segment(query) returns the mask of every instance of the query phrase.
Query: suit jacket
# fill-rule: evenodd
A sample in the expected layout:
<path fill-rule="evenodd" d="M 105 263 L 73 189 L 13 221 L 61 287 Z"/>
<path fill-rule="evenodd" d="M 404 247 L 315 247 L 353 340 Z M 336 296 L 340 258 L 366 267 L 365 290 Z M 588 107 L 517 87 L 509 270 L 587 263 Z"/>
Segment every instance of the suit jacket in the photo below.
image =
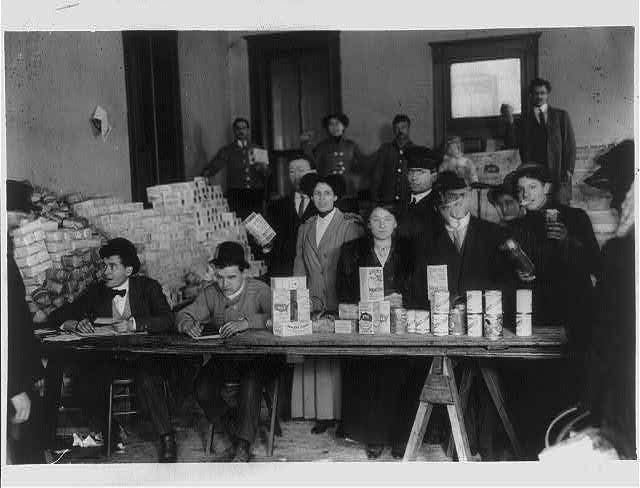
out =
<path fill-rule="evenodd" d="M 250 150 L 259 146 L 249 143 L 246 147 L 242 148 L 238 145 L 237 140 L 221 148 L 208 165 L 203 172 L 209 172 L 214 175 L 226 166 L 227 172 L 227 189 L 263 189 L 265 185 L 266 175 L 264 166 L 256 164 L 250 164 L 249 157 Z"/>
<path fill-rule="evenodd" d="M 373 178 L 372 197 L 374 201 L 397 201 L 403 204 L 407 202 L 410 195 L 407 174 L 407 165 L 406 150 L 414 144 L 410 141 L 400 150 L 395 141 L 389 143 L 385 143 L 381 145 L 376 154 Z"/>
<path fill-rule="evenodd" d="M 346 243 L 342 246 L 340 258 L 338 263 L 337 288 L 339 301 L 343 303 L 356 303 L 360 300 L 359 291 L 359 267 L 380 267 L 380 261 L 375 253 L 373 239 L 370 235 Z M 394 238 L 388 257 L 383 267 L 384 287 L 384 296 L 394 293 L 400 293 L 403 297 L 407 296 L 409 281 L 413 267 L 413 261 L 409 242 L 401 238 Z"/>
<path fill-rule="evenodd" d="M 302 222 L 317 214 L 317 210 L 311 198 L 301 218 L 298 215 L 295 206 L 295 192 L 290 195 L 274 201 L 269 204 L 266 213 L 266 219 L 276 232 L 272 249 L 266 258 L 271 276 L 291 276 L 293 273 L 293 267 L 296 254 L 296 242 L 299 228 Z"/>
<path fill-rule="evenodd" d="M 317 145 L 313 150 L 313 156 L 315 160 L 317 170 L 319 175 L 323 177 L 333 173 L 342 174 L 345 180 L 347 196 L 355 196 L 356 190 L 353 175 L 361 170 L 363 157 L 357 144 L 353 141 L 342 137 L 338 142 L 332 137 L 328 137 Z"/>
<path fill-rule="evenodd" d="M 547 113 L 547 148 L 548 166 L 555 184 L 568 183 L 568 172 L 573 173 L 575 167 L 576 149 L 574 133 L 569 115 L 566 111 L 549 106 Z M 539 124 L 531 108 L 523 118 L 522 123 L 520 150 L 521 157 L 524 162 L 530 162 L 533 151 L 531 132 Z"/>
<path fill-rule="evenodd" d="M 422 252 L 417 255 L 415 271 L 411 283 L 410 306 L 421 309 L 427 308 L 428 298 L 427 265 L 447 265 L 447 274 L 449 290 L 452 296 L 459 295 L 464 296 L 467 290 L 501 289 L 504 297 L 513 287 L 512 272 L 504 254 L 498 248 L 506 237 L 503 230 L 496 224 L 471 216 L 462 248 L 460 254 L 452 242 L 441 218 L 435 226 L 433 235 L 424 239 Z"/>
<path fill-rule="evenodd" d="M 312 304 L 312 311 L 338 311 L 338 300 L 336 283 L 338 262 L 342 245 L 364 235 L 364 226 L 359 216 L 352 214 L 344 214 L 337 208 L 334 217 L 327 228 L 318 246 L 316 242 L 316 226 L 317 216 L 312 217 L 302 224 L 299 229 L 296 247 L 296 256 L 294 264 L 294 276 L 306 276 Z"/>
<path fill-rule="evenodd" d="M 143 328 L 151 333 L 158 333 L 168 331 L 173 325 L 173 314 L 160 285 L 157 281 L 143 276 L 129 277 L 129 303 L 132 316 L 135 320 L 137 328 Z M 91 318 L 100 317 L 112 317 L 113 311 L 112 306 L 113 300 L 109 290 L 102 282 L 91 284 L 85 293 L 72 303 L 68 303 L 55 311 L 49 316 L 49 324 L 53 327 L 58 327 L 67 320 L 80 320 L 87 317 Z"/>
<path fill-rule="evenodd" d="M 39 362 L 39 356 L 33 334 L 34 329 L 31 314 L 25 300 L 25 288 L 17 266 L 12 255 L 7 255 L 7 291 L 8 361 L 7 390 L 7 399 L 25 391 L 32 398 L 33 386 L 40 369 Z"/>
<path fill-rule="evenodd" d="M 397 233 L 399 237 L 410 239 L 418 238 L 420 241 L 427 234 L 432 234 L 433 228 L 441 219 L 440 215 L 436 208 L 436 193 L 432 190 L 431 193 L 414 205 L 408 204 L 404 206 L 404 211 L 401 212 Z"/>

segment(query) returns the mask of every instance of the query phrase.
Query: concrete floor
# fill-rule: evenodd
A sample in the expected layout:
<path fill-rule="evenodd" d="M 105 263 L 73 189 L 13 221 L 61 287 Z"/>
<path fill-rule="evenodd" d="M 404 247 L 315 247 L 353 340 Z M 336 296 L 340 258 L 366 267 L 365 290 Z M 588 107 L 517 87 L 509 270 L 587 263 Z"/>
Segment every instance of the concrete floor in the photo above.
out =
<path fill-rule="evenodd" d="M 319 435 L 310 433 L 314 421 L 292 420 L 281 422 L 283 436 L 275 438 L 273 458 L 266 455 L 267 435 L 268 430 L 266 412 L 264 412 L 259 433 L 253 448 L 252 462 L 319 461 L 371 461 L 367 459 L 363 445 L 348 439 L 336 439 L 332 428 Z M 158 443 L 151 431 L 149 423 L 144 418 L 127 423 L 128 436 L 125 441 L 125 450 L 121 452 L 114 452 L 109 459 L 97 449 L 86 450 L 77 448 L 60 459 L 59 464 L 84 463 L 152 463 L 157 462 Z M 214 454 L 206 454 L 205 449 L 209 434 L 209 424 L 201 410 L 189 399 L 174 418 L 174 426 L 178 448 L 178 462 L 213 462 Z M 417 456 L 417 461 L 445 461 L 449 460 L 441 446 L 436 444 L 423 444 Z M 214 436 L 214 451 L 220 453 L 228 446 L 225 434 L 216 432 Z M 400 462 L 391 456 L 388 446 L 375 462 Z M 53 460 L 57 458 L 57 454 L 49 453 Z"/>

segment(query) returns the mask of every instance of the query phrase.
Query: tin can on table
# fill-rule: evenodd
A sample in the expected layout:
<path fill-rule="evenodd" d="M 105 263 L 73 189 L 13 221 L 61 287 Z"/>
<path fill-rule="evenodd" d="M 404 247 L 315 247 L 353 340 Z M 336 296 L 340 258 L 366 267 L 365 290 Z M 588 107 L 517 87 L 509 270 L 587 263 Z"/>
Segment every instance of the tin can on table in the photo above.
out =
<path fill-rule="evenodd" d="M 449 314 L 432 314 L 431 317 L 432 318 L 431 327 L 432 334 L 435 336 L 449 336 Z"/>
<path fill-rule="evenodd" d="M 532 290 L 528 289 L 517 289 L 516 292 L 516 312 L 519 314 L 532 314 Z"/>
<path fill-rule="evenodd" d="M 448 314 L 450 307 L 450 297 L 448 291 L 435 291 L 433 295 L 433 303 L 431 303 L 431 312 L 434 314 Z"/>
<path fill-rule="evenodd" d="M 500 315 L 503 313 L 502 306 L 502 294 L 500 290 L 487 290 L 484 292 L 485 304 L 485 309 L 484 311 L 485 315 Z"/>
<path fill-rule="evenodd" d="M 484 337 L 491 340 L 496 340 L 501 338 L 503 333 L 503 316 L 500 314 L 497 315 L 485 314 L 484 319 Z"/>
<path fill-rule="evenodd" d="M 467 298 L 467 312 L 469 315 L 474 314 L 483 314 L 482 301 L 482 290 L 470 290 L 466 292 Z"/>
<path fill-rule="evenodd" d="M 430 334 L 430 312 L 425 310 L 415 310 L 415 332 L 418 334 Z"/>
<path fill-rule="evenodd" d="M 460 335 L 464 335 L 466 331 L 466 307 L 463 303 L 459 303 L 452 307 L 449 316 L 449 334 L 458 336 Z"/>
<path fill-rule="evenodd" d="M 531 314 L 517 313 L 516 316 L 516 336 L 532 336 L 532 318 Z"/>
<path fill-rule="evenodd" d="M 396 308 L 391 310 L 391 321 L 392 333 L 399 334 L 403 335 L 407 333 L 407 310 L 403 308 Z"/>
<path fill-rule="evenodd" d="M 406 329 L 407 333 L 416 333 L 416 310 L 407 310 L 407 325 Z"/>
<path fill-rule="evenodd" d="M 483 333 L 483 314 L 467 314 L 467 335 L 471 337 L 482 337 Z"/>

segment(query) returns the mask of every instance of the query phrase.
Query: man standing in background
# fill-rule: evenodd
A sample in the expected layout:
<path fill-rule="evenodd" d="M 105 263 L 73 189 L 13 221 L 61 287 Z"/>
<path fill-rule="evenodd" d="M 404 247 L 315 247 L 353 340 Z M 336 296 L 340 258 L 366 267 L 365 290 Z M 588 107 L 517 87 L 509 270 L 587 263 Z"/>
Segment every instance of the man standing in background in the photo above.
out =
<path fill-rule="evenodd" d="M 248 120 L 244 118 L 237 118 L 233 121 L 234 141 L 220 149 L 203 171 L 201 176 L 212 177 L 226 167 L 226 195 L 231 210 L 236 212 L 239 217 L 245 219 L 251 212 L 262 213 L 266 196 L 265 189 L 269 170 L 267 162 L 255 161 L 254 150 L 260 148 L 250 142 L 250 126 Z"/>
<path fill-rule="evenodd" d="M 523 163 L 537 163 L 547 168 L 551 176 L 555 198 L 560 203 L 568 205 L 571 199 L 571 181 L 575 166 L 576 149 L 574 133 L 569 115 L 566 111 L 548 105 L 548 97 L 551 90 L 551 82 L 537 77 L 530 83 L 529 92 L 532 105 L 523 118 L 523 122 L 520 145 L 520 152 Z"/>

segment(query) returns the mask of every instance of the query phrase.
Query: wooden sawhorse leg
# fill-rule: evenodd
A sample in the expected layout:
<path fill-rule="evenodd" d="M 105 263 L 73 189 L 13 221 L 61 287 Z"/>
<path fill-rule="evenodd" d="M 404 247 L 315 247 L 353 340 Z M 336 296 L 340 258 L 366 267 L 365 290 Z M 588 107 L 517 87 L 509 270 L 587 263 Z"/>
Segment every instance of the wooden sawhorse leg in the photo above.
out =
<path fill-rule="evenodd" d="M 451 359 L 445 356 L 439 356 L 434 358 L 421 393 L 419 405 L 404 456 L 403 461 L 413 461 L 422 442 L 434 404 L 442 404 L 446 405 L 450 421 L 457 454 L 460 461 L 469 461 L 471 457 L 467 435 Z"/>

